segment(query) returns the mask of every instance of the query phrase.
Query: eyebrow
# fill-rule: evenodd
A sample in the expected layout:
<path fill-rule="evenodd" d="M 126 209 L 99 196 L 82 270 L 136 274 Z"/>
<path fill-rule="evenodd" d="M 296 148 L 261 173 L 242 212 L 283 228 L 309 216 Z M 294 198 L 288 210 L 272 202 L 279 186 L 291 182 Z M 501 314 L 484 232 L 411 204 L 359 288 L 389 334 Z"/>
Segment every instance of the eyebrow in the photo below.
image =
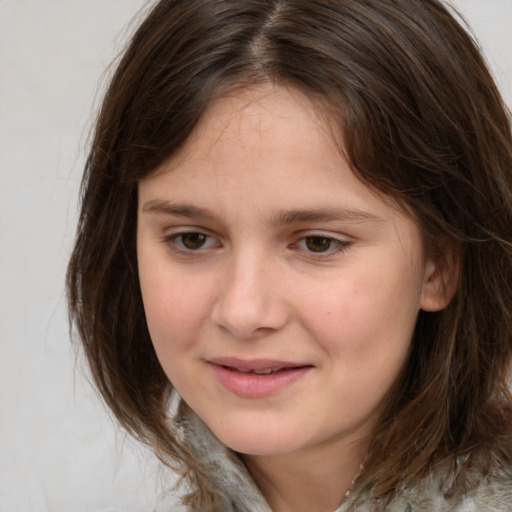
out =
<path fill-rule="evenodd" d="M 361 210 L 335 206 L 327 206 L 313 209 L 300 209 L 285 211 L 280 211 L 271 215 L 270 220 L 271 224 L 275 225 L 299 223 L 304 222 L 318 222 L 341 221 L 347 222 L 378 221 L 382 221 L 382 218 L 370 213 Z"/>
<path fill-rule="evenodd" d="M 175 203 L 165 200 L 152 200 L 145 203 L 142 209 L 145 212 L 152 212 L 168 214 L 169 215 L 209 220 L 213 220 L 219 217 L 212 211 L 210 209 L 197 207 L 192 205 L 181 203 Z"/>
<path fill-rule="evenodd" d="M 356 209 L 334 206 L 327 206 L 323 207 L 308 209 L 298 209 L 278 211 L 273 213 L 269 216 L 269 224 L 274 226 L 308 222 L 327 222 L 331 221 L 356 222 L 376 222 L 384 220 L 383 218 L 368 212 Z M 165 200 L 150 200 L 141 208 L 145 212 L 154 212 L 177 216 L 204 220 L 217 221 L 221 220 L 219 216 L 209 209 L 183 203 L 176 203 Z"/>

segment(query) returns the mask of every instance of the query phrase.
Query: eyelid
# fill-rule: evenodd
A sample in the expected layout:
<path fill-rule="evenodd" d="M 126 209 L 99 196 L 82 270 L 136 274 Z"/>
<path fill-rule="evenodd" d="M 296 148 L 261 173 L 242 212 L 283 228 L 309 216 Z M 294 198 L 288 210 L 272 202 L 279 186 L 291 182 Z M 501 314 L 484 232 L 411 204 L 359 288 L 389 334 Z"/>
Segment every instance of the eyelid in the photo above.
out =
<path fill-rule="evenodd" d="M 180 226 L 168 231 L 161 237 L 162 241 L 168 246 L 170 250 L 180 253 L 187 254 L 201 253 L 216 247 L 220 247 L 221 245 L 219 238 L 213 234 L 207 229 L 194 226 Z M 188 234 L 198 234 L 203 235 L 211 241 L 216 243 L 213 244 L 206 242 L 208 245 L 204 247 L 202 246 L 196 249 L 191 249 L 180 245 L 177 241 L 180 237 Z"/>
<path fill-rule="evenodd" d="M 325 258 L 348 250 L 353 243 L 353 241 L 350 237 L 339 234 L 334 234 L 331 232 L 327 232 L 319 230 L 313 230 L 309 231 L 302 231 L 296 234 L 296 241 L 291 245 L 293 246 L 310 256 L 317 258 Z M 323 238 L 332 241 L 336 246 L 325 251 L 321 251 L 317 252 L 297 247 L 299 243 L 304 241 L 309 238 L 316 238 L 314 237 Z"/>
<path fill-rule="evenodd" d="M 202 227 L 195 225 L 177 225 L 175 226 L 170 226 L 163 230 L 164 234 L 162 238 L 170 238 L 181 235 L 191 233 L 199 233 L 214 238 L 218 238 L 218 236 L 208 228 Z"/>
<path fill-rule="evenodd" d="M 351 236 L 344 234 L 330 231 L 326 231 L 321 229 L 316 230 L 312 229 L 310 230 L 302 230 L 294 234 L 296 239 L 302 239 L 310 237 L 319 237 L 331 239 L 338 242 L 343 243 L 350 243 L 354 240 Z"/>

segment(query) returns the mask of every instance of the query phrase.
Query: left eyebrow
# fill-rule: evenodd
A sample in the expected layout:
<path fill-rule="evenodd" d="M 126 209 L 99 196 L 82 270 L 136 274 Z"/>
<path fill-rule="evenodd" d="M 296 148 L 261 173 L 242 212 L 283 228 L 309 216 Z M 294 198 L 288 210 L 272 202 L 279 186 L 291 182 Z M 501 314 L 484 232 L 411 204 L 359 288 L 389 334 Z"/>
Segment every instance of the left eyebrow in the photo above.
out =
<path fill-rule="evenodd" d="M 276 212 L 270 216 L 270 223 L 273 225 L 282 225 L 305 222 L 327 222 L 332 221 L 355 222 L 364 222 L 368 221 L 375 222 L 383 221 L 384 219 L 371 213 L 356 209 L 337 207 L 320 207 L 322 208 L 289 210 Z"/>

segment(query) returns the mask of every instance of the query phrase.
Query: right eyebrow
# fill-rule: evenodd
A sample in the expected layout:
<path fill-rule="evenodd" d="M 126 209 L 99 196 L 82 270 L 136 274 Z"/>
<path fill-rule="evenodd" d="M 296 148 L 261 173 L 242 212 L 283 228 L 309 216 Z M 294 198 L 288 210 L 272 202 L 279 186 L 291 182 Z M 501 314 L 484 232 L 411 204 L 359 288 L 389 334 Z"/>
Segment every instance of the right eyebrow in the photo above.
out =
<path fill-rule="evenodd" d="M 203 220 L 217 220 L 218 218 L 211 210 L 204 208 L 200 208 L 192 205 L 181 203 L 176 203 L 165 200 L 150 200 L 143 205 L 142 212 L 153 212 L 182 217 L 202 219 Z"/>

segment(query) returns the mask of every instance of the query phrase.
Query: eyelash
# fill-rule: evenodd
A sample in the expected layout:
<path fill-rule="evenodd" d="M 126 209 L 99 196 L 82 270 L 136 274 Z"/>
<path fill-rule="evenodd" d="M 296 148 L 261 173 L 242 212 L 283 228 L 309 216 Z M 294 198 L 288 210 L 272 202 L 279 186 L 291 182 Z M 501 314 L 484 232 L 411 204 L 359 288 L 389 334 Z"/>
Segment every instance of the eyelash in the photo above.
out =
<path fill-rule="evenodd" d="M 351 246 L 352 242 L 345 240 L 340 240 L 326 235 L 313 233 L 301 237 L 295 242 L 287 246 L 292 249 L 297 248 L 307 254 L 312 255 L 318 258 L 324 258 L 335 254 L 344 252 Z M 163 237 L 163 242 L 170 247 L 171 250 L 183 254 L 198 254 L 203 251 L 211 249 L 212 246 L 204 247 L 209 242 L 215 242 L 215 238 L 208 234 L 200 231 L 188 231 L 168 235 Z M 204 243 L 195 248 L 185 247 L 183 240 L 186 236 L 204 237 L 205 243 Z M 307 241 L 327 242 L 328 246 L 326 250 L 315 251 L 307 248 L 301 248 L 300 245 L 309 243 Z M 221 244 L 217 242 L 213 247 L 220 247 Z"/>
<path fill-rule="evenodd" d="M 301 244 L 308 244 L 308 241 L 327 242 L 328 246 L 326 250 L 315 251 L 310 248 L 304 249 L 304 252 L 308 253 L 320 258 L 329 256 L 346 251 L 350 246 L 352 242 L 345 240 L 341 240 L 321 234 L 311 234 L 302 237 L 296 242 L 291 245 L 297 247 Z"/>
<path fill-rule="evenodd" d="M 187 236 L 195 236 L 204 237 L 206 241 L 210 240 L 212 241 L 216 240 L 211 236 L 201 231 L 189 231 L 177 233 L 163 237 L 163 242 L 167 245 L 173 250 L 180 253 L 197 253 L 201 250 L 205 250 L 204 244 L 202 244 L 196 248 L 192 248 L 184 246 L 183 239 Z M 209 250 L 209 247 L 205 248 Z"/>

